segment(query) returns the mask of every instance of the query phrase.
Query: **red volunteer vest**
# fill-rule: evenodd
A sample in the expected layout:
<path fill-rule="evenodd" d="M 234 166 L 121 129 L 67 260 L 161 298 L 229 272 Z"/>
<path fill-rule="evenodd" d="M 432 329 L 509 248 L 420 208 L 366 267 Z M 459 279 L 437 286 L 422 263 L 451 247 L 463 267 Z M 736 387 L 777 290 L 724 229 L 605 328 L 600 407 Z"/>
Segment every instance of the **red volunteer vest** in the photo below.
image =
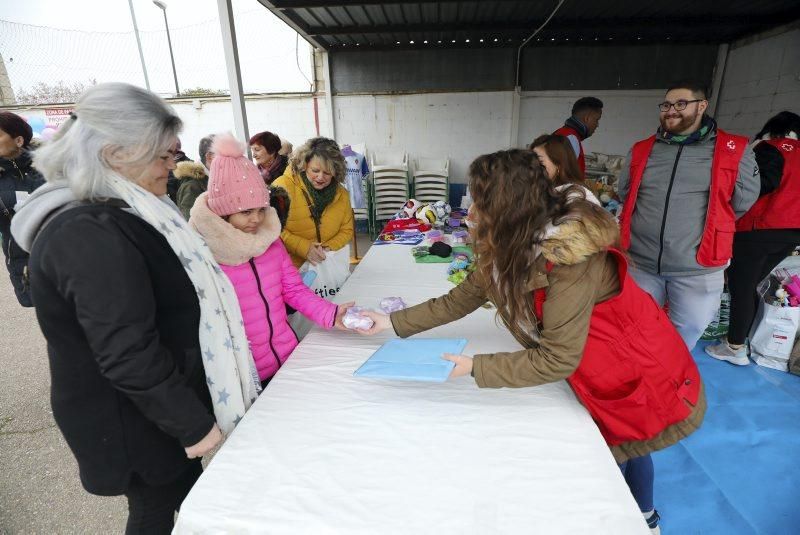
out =
<path fill-rule="evenodd" d="M 730 204 L 738 173 L 739 163 L 748 143 L 747 137 L 729 134 L 718 128 L 711 170 L 711 178 L 708 207 L 704 229 L 696 257 L 698 264 L 705 267 L 713 267 L 724 266 L 732 256 L 733 237 L 736 229 L 736 216 Z M 621 244 L 624 249 L 630 248 L 631 220 L 642 179 L 656 137 L 652 136 L 644 140 L 638 142 L 633 146 L 630 165 L 630 179 L 629 192 L 620 219 Z"/>
<path fill-rule="evenodd" d="M 627 275 L 628 265 L 625 256 L 617 250 L 609 249 L 608 253 L 614 256 L 617 261 L 620 284 L 620 293 L 604 302 L 595 305 L 592 312 L 587 340 L 579 366 L 567 380 L 596 423 L 607 443 L 613 446 L 626 442 L 652 439 L 668 427 L 687 418 L 698 400 L 701 382 L 699 372 L 684 342 L 663 310 Z M 535 312 L 540 321 L 543 317 L 543 308 L 546 298 L 545 289 L 534 290 Z M 548 271 L 553 267 L 548 262 Z"/>
<path fill-rule="evenodd" d="M 584 152 L 582 144 L 581 137 L 577 130 L 567 126 L 563 126 L 555 131 L 552 135 L 558 135 L 566 137 L 572 135 L 578 139 L 580 152 L 577 158 L 580 170 L 583 176 L 585 176 L 585 161 Z"/>
<path fill-rule="evenodd" d="M 800 229 L 800 141 L 788 138 L 779 138 L 761 142 L 770 144 L 779 150 L 784 160 L 783 172 L 779 187 L 772 192 L 760 198 L 736 224 L 736 231 L 746 231 L 772 229 Z"/>

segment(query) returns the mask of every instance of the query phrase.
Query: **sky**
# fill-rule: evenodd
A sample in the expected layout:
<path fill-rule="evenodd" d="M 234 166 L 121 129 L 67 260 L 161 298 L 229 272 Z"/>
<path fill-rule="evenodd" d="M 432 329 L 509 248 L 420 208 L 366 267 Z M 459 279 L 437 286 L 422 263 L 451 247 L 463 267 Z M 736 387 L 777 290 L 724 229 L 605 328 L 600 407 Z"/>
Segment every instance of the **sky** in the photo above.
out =
<path fill-rule="evenodd" d="M 29 88 L 39 82 L 90 82 L 123 81 L 144 86 L 144 77 L 136 43 L 128 0 L 25 0 L 0 2 L 0 50 L 15 91 Z M 311 47 L 290 28 L 255 0 L 233 0 L 239 55 L 245 92 L 288 92 L 309 90 L 311 75 Z M 165 0 L 180 90 L 199 87 L 228 91 L 228 84 L 216 0 Z M 162 10 L 150 0 L 132 0 L 152 91 L 167 96 L 175 91 Z"/>

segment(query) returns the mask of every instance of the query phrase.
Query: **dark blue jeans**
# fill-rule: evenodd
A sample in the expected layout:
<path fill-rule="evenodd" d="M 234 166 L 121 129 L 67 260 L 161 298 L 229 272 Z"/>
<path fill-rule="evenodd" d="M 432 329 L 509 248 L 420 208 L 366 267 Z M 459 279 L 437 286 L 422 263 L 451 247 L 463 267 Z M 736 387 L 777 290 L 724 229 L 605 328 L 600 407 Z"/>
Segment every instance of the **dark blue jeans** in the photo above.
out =
<path fill-rule="evenodd" d="M 629 460 L 619 465 L 627 484 L 639 507 L 642 512 L 647 512 L 654 509 L 653 501 L 654 469 L 653 463 L 650 454 Z"/>

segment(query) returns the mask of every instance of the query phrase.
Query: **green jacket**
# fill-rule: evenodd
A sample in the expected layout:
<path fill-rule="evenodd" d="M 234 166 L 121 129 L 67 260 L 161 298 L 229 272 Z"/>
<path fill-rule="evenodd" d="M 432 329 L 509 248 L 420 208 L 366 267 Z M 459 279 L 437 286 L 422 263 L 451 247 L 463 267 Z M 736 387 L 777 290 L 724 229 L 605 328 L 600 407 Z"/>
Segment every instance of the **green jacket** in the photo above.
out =
<path fill-rule="evenodd" d="M 208 178 L 205 167 L 199 163 L 188 161 L 178 163 L 174 173 L 175 177 L 179 179 L 181 182 L 176 195 L 176 203 L 187 222 L 190 216 L 189 213 L 195 201 L 199 195 L 207 190 L 208 184 Z"/>

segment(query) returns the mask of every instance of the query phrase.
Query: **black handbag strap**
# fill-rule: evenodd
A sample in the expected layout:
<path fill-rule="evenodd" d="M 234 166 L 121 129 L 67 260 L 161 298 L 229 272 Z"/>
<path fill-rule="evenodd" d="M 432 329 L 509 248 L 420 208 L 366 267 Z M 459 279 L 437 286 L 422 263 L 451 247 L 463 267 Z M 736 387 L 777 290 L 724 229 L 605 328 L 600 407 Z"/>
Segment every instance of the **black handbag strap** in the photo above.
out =
<path fill-rule="evenodd" d="M 308 206 L 311 218 L 314 223 L 316 232 L 317 242 L 320 243 L 322 242 L 321 237 L 320 227 L 320 223 L 318 219 L 314 217 L 314 210 L 313 205 L 309 196 L 307 192 L 301 186 L 301 191 L 303 195 Z"/>

